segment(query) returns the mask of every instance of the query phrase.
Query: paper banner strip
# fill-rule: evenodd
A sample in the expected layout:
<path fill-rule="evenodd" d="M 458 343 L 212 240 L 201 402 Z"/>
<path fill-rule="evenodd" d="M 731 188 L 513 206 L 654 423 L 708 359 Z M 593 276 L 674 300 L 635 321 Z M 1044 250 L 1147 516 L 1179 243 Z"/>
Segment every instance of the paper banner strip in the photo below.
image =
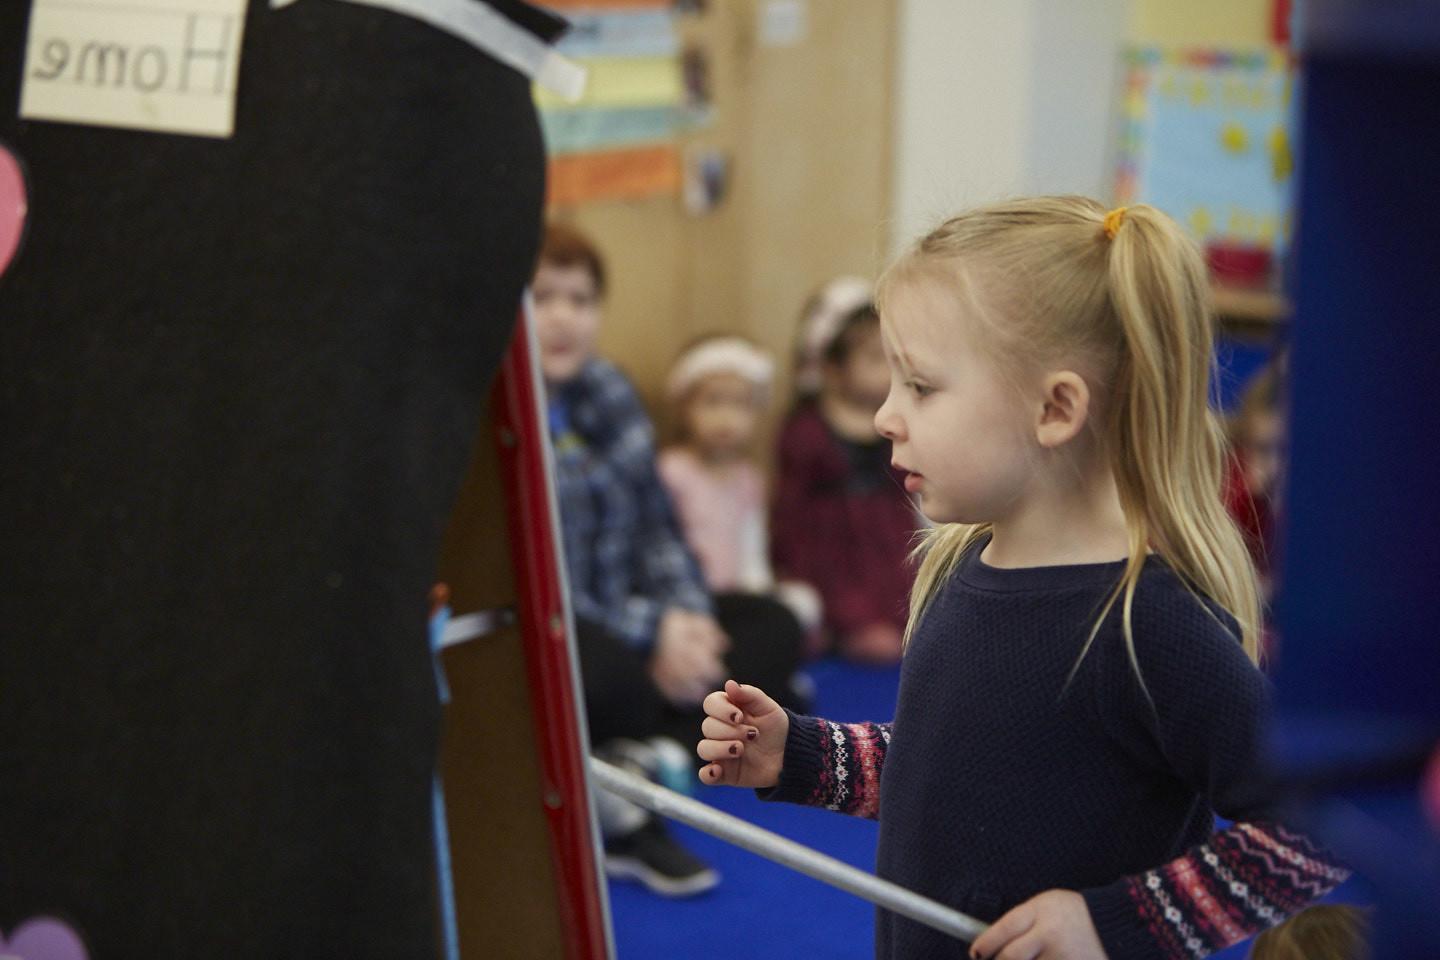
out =
<path fill-rule="evenodd" d="M 543 111 L 540 118 L 548 153 L 552 156 L 589 151 L 608 150 L 674 140 L 680 113 L 678 108 L 667 106 L 640 108 L 605 108 Z"/>
<path fill-rule="evenodd" d="M 580 10 L 600 12 L 613 9 L 624 10 L 647 9 L 670 9 L 672 0 L 545 0 L 540 5 L 551 9 L 568 18 L 573 15 L 571 11 Z"/>
<path fill-rule="evenodd" d="M 571 27 L 556 44 L 556 49 L 567 56 L 578 58 L 609 57 L 661 57 L 678 55 L 680 46 L 671 12 L 645 10 L 610 12 L 578 10 L 564 14 Z"/>
<path fill-rule="evenodd" d="M 427 23 L 460 39 L 533 80 L 557 104 L 577 101 L 586 86 L 585 69 L 559 53 L 544 41 L 502 15 L 488 5 L 474 0 L 344 0 L 348 2 L 391 11 Z M 290 6 L 298 0 L 270 0 L 270 6 L 276 9 Z"/>
<path fill-rule="evenodd" d="M 583 61 L 589 77 L 583 96 L 569 103 L 545 89 L 537 87 L 535 91 L 535 103 L 543 110 L 555 109 L 567 106 L 606 107 L 631 107 L 676 105 L 683 101 L 684 93 L 679 61 L 673 57 L 646 57 L 642 58 L 594 58 Z"/>
<path fill-rule="evenodd" d="M 554 157 L 548 164 L 547 202 L 552 206 L 567 206 L 607 199 L 632 199 L 678 192 L 681 180 L 680 162 L 677 150 L 672 146 L 657 146 L 593 153 L 585 153 Z"/>

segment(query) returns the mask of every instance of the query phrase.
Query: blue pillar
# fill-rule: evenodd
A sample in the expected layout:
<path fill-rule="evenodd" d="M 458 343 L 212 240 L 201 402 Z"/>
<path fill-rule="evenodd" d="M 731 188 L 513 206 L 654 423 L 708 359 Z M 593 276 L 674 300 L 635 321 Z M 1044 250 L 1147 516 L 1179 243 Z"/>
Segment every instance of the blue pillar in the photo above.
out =
<path fill-rule="evenodd" d="M 1277 678 L 1279 759 L 1285 771 L 1317 786 L 1311 809 L 1327 841 L 1373 880 L 1380 905 L 1377 956 L 1440 956 L 1440 894 L 1436 891 L 1437 833 L 1421 814 L 1417 790 L 1424 763 L 1440 740 L 1440 384 L 1440 11 L 1427 2 L 1320 0 L 1304 7 L 1296 301 L 1292 364 L 1292 452 L 1278 609 L 1283 638 Z"/>

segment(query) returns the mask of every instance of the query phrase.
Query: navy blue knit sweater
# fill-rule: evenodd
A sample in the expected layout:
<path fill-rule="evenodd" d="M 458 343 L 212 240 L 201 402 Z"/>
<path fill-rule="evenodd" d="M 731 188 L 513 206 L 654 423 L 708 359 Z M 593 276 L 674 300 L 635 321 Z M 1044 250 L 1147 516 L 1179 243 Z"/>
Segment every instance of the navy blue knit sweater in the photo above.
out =
<path fill-rule="evenodd" d="M 980 559 L 983 543 L 971 549 L 931 604 L 905 657 L 894 724 L 842 724 L 792 714 L 781 781 L 761 796 L 880 818 L 878 874 L 988 922 L 1041 891 L 1058 888 L 1082 891 L 1109 957 L 1198 958 L 1274 924 L 1342 881 L 1346 873 L 1310 842 L 1275 823 L 1255 767 L 1267 694 L 1265 681 L 1243 652 L 1233 618 L 1198 599 L 1161 560 L 1149 558 L 1137 590 L 1131 624 L 1143 688 L 1129 659 L 1117 604 L 1082 661 L 1081 651 L 1103 603 L 1123 572 L 1124 563 L 1017 569 L 991 568 Z M 965 945 L 883 909 L 877 915 L 878 958 L 962 957 Z M 1215 834 L 1212 810 L 1238 823 Z"/>

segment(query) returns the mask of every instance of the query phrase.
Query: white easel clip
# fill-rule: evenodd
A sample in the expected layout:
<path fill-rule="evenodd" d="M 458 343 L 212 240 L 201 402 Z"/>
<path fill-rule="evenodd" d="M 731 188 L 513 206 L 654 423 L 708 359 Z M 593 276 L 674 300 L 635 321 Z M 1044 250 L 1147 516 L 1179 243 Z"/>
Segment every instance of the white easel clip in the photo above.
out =
<path fill-rule="evenodd" d="M 584 67 L 557 52 L 538 37 L 508 19 L 480 0 L 343 0 L 347 2 L 383 9 L 425 22 L 458 38 L 520 72 L 535 82 L 570 102 L 578 101 L 585 88 L 588 73 Z M 294 4 L 298 0 L 270 0 L 271 10 L 280 9 Z"/>

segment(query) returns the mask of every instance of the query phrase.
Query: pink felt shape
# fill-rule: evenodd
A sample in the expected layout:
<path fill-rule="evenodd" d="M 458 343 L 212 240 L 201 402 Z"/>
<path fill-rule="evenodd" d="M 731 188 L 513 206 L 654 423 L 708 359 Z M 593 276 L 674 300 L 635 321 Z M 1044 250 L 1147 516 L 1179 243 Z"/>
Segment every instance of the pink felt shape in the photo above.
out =
<path fill-rule="evenodd" d="M 88 953 L 81 938 L 66 923 L 50 917 L 37 917 L 22 922 L 8 937 L 0 930 L 0 957 L 5 960 L 88 960 Z"/>
<path fill-rule="evenodd" d="M 0 144 L 0 275 L 4 274 L 14 257 L 19 247 L 28 210 L 27 194 L 23 174 L 18 159 L 4 146 Z"/>

